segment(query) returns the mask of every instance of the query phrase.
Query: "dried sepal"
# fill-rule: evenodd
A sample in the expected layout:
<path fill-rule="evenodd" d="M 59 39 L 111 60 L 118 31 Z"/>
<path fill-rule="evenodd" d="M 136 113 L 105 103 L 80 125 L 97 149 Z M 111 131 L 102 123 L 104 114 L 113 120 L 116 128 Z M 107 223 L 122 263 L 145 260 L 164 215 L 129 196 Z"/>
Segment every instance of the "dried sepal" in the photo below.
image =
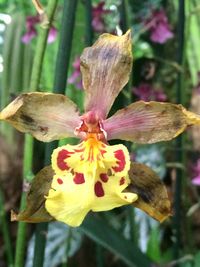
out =
<path fill-rule="evenodd" d="M 32 182 L 30 189 L 27 195 L 26 205 L 26 209 L 18 214 L 12 211 L 11 214 L 11 221 L 23 221 L 25 222 L 34 223 L 52 221 L 53 217 L 46 211 L 45 207 L 45 203 L 46 199 L 45 197 L 48 193 L 51 187 L 51 183 L 53 178 L 54 172 L 51 166 L 47 166 L 41 170 L 35 177 Z"/>
<path fill-rule="evenodd" d="M 104 128 L 107 133 L 108 140 L 113 139 L 118 139 L 136 142 L 137 143 L 154 143 L 162 141 L 168 141 L 182 133 L 188 126 L 195 125 L 200 125 L 200 116 L 186 110 L 182 105 L 178 105 L 169 103 L 164 103 L 151 101 L 151 102 L 138 101 L 118 111 L 111 117 L 104 121 Z"/>
<path fill-rule="evenodd" d="M 156 173 L 151 169 L 145 165 L 140 163 L 134 163 L 131 163 L 131 167 L 129 171 L 129 176 L 131 183 L 126 189 L 127 192 L 131 192 L 137 194 L 138 198 L 132 205 L 142 210 L 152 217 L 160 222 L 162 222 L 167 218 L 172 215 L 171 208 L 171 204 L 168 197 L 167 191 L 165 186 Z"/>
<path fill-rule="evenodd" d="M 29 133 L 39 140 L 46 142 L 59 139 L 66 137 L 75 137 L 74 133 L 74 129 L 80 125 L 81 121 L 77 110 L 77 106 L 69 99 L 65 96 L 60 94 L 42 93 L 34 92 L 36 93 L 29 93 L 23 94 L 19 96 L 5 108 L 4 108 L 0 114 L 0 120 L 4 120 L 8 122 L 18 130 L 22 132 Z"/>
<path fill-rule="evenodd" d="M 131 37 L 130 29 L 127 33 L 121 36 L 117 36 L 109 34 L 102 34 L 94 44 L 93 46 L 84 49 L 83 53 L 81 57 L 81 69 L 86 98 L 85 99 L 85 108 L 86 112 L 95 110 L 99 115 L 100 117 L 105 118 L 109 111 L 115 99 L 121 90 L 125 85 L 128 81 L 132 65 Z"/>

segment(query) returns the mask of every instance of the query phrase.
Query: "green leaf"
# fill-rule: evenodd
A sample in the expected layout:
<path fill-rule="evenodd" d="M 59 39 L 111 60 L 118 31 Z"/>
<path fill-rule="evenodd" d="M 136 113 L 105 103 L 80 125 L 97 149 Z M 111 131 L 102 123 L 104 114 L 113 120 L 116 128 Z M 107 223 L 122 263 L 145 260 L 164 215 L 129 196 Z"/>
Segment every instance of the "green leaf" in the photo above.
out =
<path fill-rule="evenodd" d="M 130 241 L 125 239 L 120 233 L 110 226 L 107 222 L 102 219 L 98 217 L 92 216 L 94 217 L 88 216 L 80 227 L 81 230 L 89 237 L 94 241 L 109 250 L 113 253 L 117 255 L 117 257 L 127 264 L 127 266 L 134 267 L 139 266 L 146 267 L 150 267 L 151 264 L 149 259 L 138 249 L 133 242 Z"/>
<path fill-rule="evenodd" d="M 49 224 L 49 226 L 45 251 L 45 258 L 43 266 L 46 267 L 53 267 L 57 266 L 62 263 L 67 262 L 68 257 L 72 257 L 79 249 L 81 245 L 82 241 L 82 236 L 78 228 L 72 228 L 67 225 L 64 224 L 59 222 L 53 222 Z M 33 235 L 29 242 L 28 247 L 28 251 L 27 256 L 26 263 L 25 267 L 32 267 L 33 261 L 34 247 L 35 239 L 35 235 Z"/>
<path fill-rule="evenodd" d="M 159 233 L 159 229 L 160 228 L 156 227 L 152 229 L 150 234 L 147 250 L 147 254 L 149 257 L 150 258 L 154 261 L 158 263 L 159 263 L 161 259 L 160 242 Z"/>
<path fill-rule="evenodd" d="M 200 251 L 195 255 L 194 259 L 194 263 L 193 267 L 199 267 L 200 261 Z"/>

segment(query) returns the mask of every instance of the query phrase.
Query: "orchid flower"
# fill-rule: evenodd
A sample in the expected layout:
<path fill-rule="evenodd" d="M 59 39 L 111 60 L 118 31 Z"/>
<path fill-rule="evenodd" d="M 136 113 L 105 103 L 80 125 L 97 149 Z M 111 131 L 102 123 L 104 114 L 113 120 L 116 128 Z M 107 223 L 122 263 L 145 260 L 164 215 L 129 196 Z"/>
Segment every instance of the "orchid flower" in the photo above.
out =
<path fill-rule="evenodd" d="M 26 21 L 26 32 L 22 37 L 22 42 L 26 44 L 30 43 L 30 42 L 33 38 L 37 36 L 37 34 L 36 25 L 41 23 L 41 19 L 39 15 L 34 15 L 36 16 L 27 16 Z M 57 29 L 53 26 L 51 26 L 49 30 L 48 40 L 48 43 L 51 43 L 55 41 L 57 34 Z"/>
<path fill-rule="evenodd" d="M 152 10 L 151 17 L 146 20 L 145 23 L 148 27 L 150 32 L 150 38 L 152 42 L 163 44 L 166 43 L 169 39 L 173 38 L 174 35 L 170 28 L 169 22 L 165 11 L 164 9 L 159 9 L 161 10 Z"/>
<path fill-rule="evenodd" d="M 92 7 L 92 26 L 94 31 L 98 33 L 103 33 L 106 27 L 106 25 L 104 19 L 104 15 L 111 13 L 111 11 L 106 9 L 105 8 L 105 2 L 103 1 L 101 2 L 99 2 L 96 6 Z"/>
<path fill-rule="evenodd" d="M 85 98 L 85 111 L 84 115 L 79 115 L 77 106 L 66 96 L 58 94 L 33 92 L 20 95 L 0 113 L 0 119 L 8 122 L 21 132 L 29 133 L 39 140 L 46 142 L 67 137 L 77 137 L 82 141 L 76 145 L 68 144 L 57 148 L 52 152 L 51 166 L 47 166 L 39 172 L 33 180 L 30 190 L 27 196 L 27 208 L 18 214 L 12 212 L 12 220 L 32 222 L 50 221 L 54 219 L 75 227 L 80 225 L 89 211 L 99 212 L 130 204 L 141 209 L 159 221 L 166 219 L 171 213 L 171 207 L 165 187 L 155 172 L 143 164 L 131 162 L 127 148 L 123 144 L 109 145 L 108 140 L 119 139 L 144 144 L 170 140 L 183 132 L 188 125 L 200 124 L 200 116 L 188 111 L 180 105 L 167 103 L 138 101 L 118 111 L 108 119 L 108 114 L 116 97 L 128 81 L 132 66 L 131 32 L 127 31 L 123 36 L 116 36 L 109 34 L 102 34 L 93 46 L 85 49 L 81 57 L 81 68 Z"/>
<path fill-rule="evenodd" d="M 74 69 L 73 73 L 72 74 L 68 79 L 68 83 L 70 84 L 74 84 L 75 85 L 77 89 L 81 89 L 83 88 L 82 85 L 81 75 L 80 64 L 80 57 L 76 57 L 72 65 Z"/>

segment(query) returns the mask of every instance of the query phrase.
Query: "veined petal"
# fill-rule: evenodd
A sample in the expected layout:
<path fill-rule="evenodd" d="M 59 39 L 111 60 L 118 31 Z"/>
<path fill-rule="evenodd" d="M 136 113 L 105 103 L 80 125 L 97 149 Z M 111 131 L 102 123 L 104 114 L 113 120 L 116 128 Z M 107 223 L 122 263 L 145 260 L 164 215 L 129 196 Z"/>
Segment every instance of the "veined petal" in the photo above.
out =
<path fill-rule="evenodd" d="M 23 94 L 19 96 L 4 109 L 0 114 L 0 119 L 8 122 L 18 130 L 22 132 L 29 133 L 39 140 L 47 142 L 54 140 L 59 139 L 66 137 L 75 137 L 74 132 L 75 128 L 79 126 L 81 122 L 77 109 L 77 106 L 69 99 L 65 96 L 60 94 L 43 93 L 35 92 L 33 93 L 29 93 Z"/>
<path fill-rule="evenodd" d="M 86 96 L 85 101 L 85 108 L 86 112 L 95 110 L 101 118 L 106 118 L 107 115 L 115 99 L 121 90 L 125 85 L 128 81 L 132 65 L 131 38 L 131 34 L 130 29 L 127 33 L 121 36 L 116 36 L 109 34 L 102 34 L 96 42 L 90 47 L 85 49 L 81 57 L 81 69 L 83 81 L 83 87 L 84 87 Z"/>
<path fill-rule="evenodd" d="M 45 197 L 44 197 L 48 192 L 50 188 L 54 173 L 54 172 L 51 167 L 52 166 L 47 166 L 41 170 L 35 177 L 32 182 L 30 189 L 27 195 L 26 204 L 26 209 L 18 214 L 17 214 L 12 211 L 11 214 L 11 221 L 22 221 L 32 223 L 44 222 L 48 221 L 52 221 L 54 218 L 46 211 L 45 206 Z"/>
<path fill-rule="evenodd" d="M 128 171 L 130 167 L 129 155 L 127 149 L 122 145 L 108 146 L 96 139 L 94 134 L 91 135 L 87 140 L 76 146 L 67 145 L 55 149 L 52 155 L 52 165 L 55 173 L 51 187 L 45 205 L 48 212 L 56 219 L 75 227 L 80 225 L 86 215 L 90 210 L 99 211 L 109 210 L 126 204 L 130 204 L 137 199 L 137 195 L 134 193 L 130 193 L 122 192 L 128 185 L 130 182 L 128 175 Z"/>
<path fill-rule="evenodd" d="M 168 217 L 172 215 L 171 208 L 171 204 L 168 197 L 167 191 L 163 183 L 155 172 L 151 169 L 143 164 L 137 163 L 131 163 L 131 167 L 129 171 L 129 175 L 131 183 L 125 191 L 134 193 L 138 195 L 138 199 L 132 205 L 142 210 L 155 219 L 162 222 Z"/>
<path fill-rule="evenodd" d="M 185 130 L 187 126 L 198 124 L 200 125 L 200 116 L 188 111 L 181 105 L 167 103 L 153 102 L 155 101 L 147 102 L 139 101 L 132 104 L 125 108 L 118 111 L 111 117 L 104 121 L 103 125 L 104 129 L 107 133 L 108 140 L 113 139 L 119 139 L 136 142 L 137 143 L 153 143 L 161 141 L 165 141 L 170 140 L 180 134 Z"/>

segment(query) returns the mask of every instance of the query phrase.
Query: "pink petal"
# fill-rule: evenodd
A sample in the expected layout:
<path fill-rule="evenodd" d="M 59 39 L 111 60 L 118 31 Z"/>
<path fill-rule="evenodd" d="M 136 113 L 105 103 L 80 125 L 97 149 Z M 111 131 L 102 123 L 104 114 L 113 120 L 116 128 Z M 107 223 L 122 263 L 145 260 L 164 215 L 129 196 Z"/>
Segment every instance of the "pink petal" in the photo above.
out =
<path fill-rule="evenodd" d="M 54 42 L 57 36 L 57 29 L 55 27 L 51 27 L 49 31 L 48 39 L 48 43 L 50 43 Z"/>
<path fill-rule="evenodd" d="M 121 90 L 125 85 L 128 81 L 130 73 L 132 66 L 132 62 L 131 39 L 130 31 L 122 36 L 117 36 L 109 34 L 105 34 L 101 35 L 97 41 L 90 47 L 85 49 L 81 57 L 81 69 L 83 82 L 83 86 L 85 90 L 85 111 L 96 111 L 99 115 L 100 118 L 106 118 L 107 115 L 115 99 Z"/>
<path fill-rule="evenodd" d="M 200 186 L 200 175 L 192 179 L 192 184 L 199 186 Z"/>
<path fill-rule="evenodd" d="M 173 36 L 173 34 L 169 29 L 166 24 L 162 23 L 160 23 L 154 27 L 151 31 L 150 39 L 154 42 L 162 44 L 166 42 L 167 40 L 172 38 Z"/>
<path fill-rule="evenodd" d="M 74 71 L 70 77 L 68 79 L 68 83 L 70 84 L 74 84 L 76 82 L 77 78 L 81 77 L 80 76 L 80 72 L 76 71 Z"/>
<path fill-rule="evenodd" d="M 32 29 L 24 34 L 21 39 L 23 43 L 28 44 L 37 34 L 36 30 L 32 28 Z"/>
<path fill-rule="evenodd" d="M 103 127 L 107 134 L 107 139 L 119 139 L 141 143 L 153 143 L 157 142 L 170 140 L 178 135 L 184 131 L 187 126 L 200 123 L 200 118 L 193 113 L 186 111 L 181 105 L 177 105 L 168 103 L 154 102 L 155 101 L 147 102 L 139 101 L 132 104 L 125 108 L 118 111 L 114 115 L 103 122 Z"/>

